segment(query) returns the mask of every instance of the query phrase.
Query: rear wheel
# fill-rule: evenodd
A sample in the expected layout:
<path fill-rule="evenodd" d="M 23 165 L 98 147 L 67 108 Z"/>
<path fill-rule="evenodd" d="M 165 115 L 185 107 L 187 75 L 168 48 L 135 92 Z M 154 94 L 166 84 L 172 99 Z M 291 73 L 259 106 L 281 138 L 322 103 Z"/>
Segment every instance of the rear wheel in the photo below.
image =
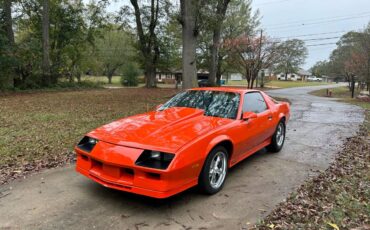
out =
<path fill-rule="evenodd" d="M 275 152 L 273 153 L 279 152 L 282 148 L 284 144 L 285 140 L 285 136 L 286 130 L 285 124 L 283 120 L 281 120 L 278 125 L 274 134 L 272 137 L 271 144 L 266 148 L 271 152 Z"/>
<path fill-rule="evenodd" d="M 228 151 L 222 146 L 218 146 L 212 150 L 208 155 L 200 175 L 198 183 L 201 191 L 207 194 L 214 194 L 220 191 L 224 184 L 227 174 Z"/>

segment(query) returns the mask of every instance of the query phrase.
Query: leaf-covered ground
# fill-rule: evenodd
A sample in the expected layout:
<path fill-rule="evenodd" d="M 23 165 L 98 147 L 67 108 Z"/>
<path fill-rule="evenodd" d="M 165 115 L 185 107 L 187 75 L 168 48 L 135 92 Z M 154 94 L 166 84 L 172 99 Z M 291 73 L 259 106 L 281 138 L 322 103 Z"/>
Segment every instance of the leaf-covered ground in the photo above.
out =
<path fill-rule="evenodd" d="M 365 122 L 356 136 L 348 139 L 343 148 L 338 154 L 335 160 L 328 169 L 303 184 L 283 202 L 277 206 L 275 210 L 253 228 L 256 229 L 345 229 L 370 230 L 370 127 L 369 123 L 370 119 L 369 103 L 359 102 L 348 100 L 347 101 L 361 106 L 367 109 Z"/>
<path fill-rule="evenodd" d="M 0 96 L 0 185 L 12 179 L 22 177 L 30 173 L 46 168 L 51 168 L 64 165 L 74 160 L 73 147 L 85 133 L 101 125 L 120 118 L 148 111 L 157 105 L 164 102 L 177 92 L 171 89 L 155 89 L 151 90 L 139 88 L 131 89 L 102 90 L 92 90 L 59 92 L 12 93 Z"/>

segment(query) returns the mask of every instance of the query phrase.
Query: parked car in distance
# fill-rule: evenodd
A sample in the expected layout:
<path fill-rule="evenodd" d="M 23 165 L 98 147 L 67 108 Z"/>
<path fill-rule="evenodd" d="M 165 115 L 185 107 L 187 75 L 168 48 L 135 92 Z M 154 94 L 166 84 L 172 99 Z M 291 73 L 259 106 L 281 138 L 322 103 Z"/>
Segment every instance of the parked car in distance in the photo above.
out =
<path fill-rule="evenodd" d="M 118 120 L 89 132 L 74 148 L 77 155 L 76 170 L 83 175 L 104 186 L 110 188 L 157 198 L 166 198 L 197 185 L 204 193 L 214 194 L 221 190 L 228 174 L 228 169 L 259 150 L 266 147 L 271 152 L 278 152 L 283 148 L 286 131 L 286 125 L 290 117 L 290 107 L 288 103 L 276 101 L 262 91 L 236 88 L 214 87 L 216 88 L 198 88 L 179 93 L 163 105 L 158 106 L 156 110 Z"/>
<path fill-rule="evenodd" d="M 210 85 L 208 81 L 208 79 L 202 79 L 198 80 L 198 86 L 201 87 L 209 87 Z"/>
<path fill-rule="evenodd" d="M 307 78 L 307 81 L 312 81 L 321 82 L 322 80 L 323 79 L 315 76 L 311 76 Z"/>

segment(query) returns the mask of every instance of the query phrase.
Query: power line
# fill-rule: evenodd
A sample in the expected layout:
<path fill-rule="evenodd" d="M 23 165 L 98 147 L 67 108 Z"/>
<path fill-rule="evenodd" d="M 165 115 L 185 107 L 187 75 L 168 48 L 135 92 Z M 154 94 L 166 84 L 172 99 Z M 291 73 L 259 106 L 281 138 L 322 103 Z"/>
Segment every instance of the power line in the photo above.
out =
<path fill-rule="evenodd" d="M 322 44 L 317 44 L 305 45 L 308 47 L 320 46 L 329 45 L 333 45 L 338 43 L 320 43 Z"/>
<path fill-rule="evenodd" d="M 319 38 L 307 39 L 302 40 L 304 41 L 318 41 L 329 40 L 341 38 L 340 36 L 335 36 L 337 37 L 329 37 Z"/>
<path fill-rule="evenodd" d="M 288 39 L 292 38 L 305 37 L 310 37 L 318 35 L 324 35 L 333 34 L 346 33 L 350 31 L 335 31 L 333 32 L 317 33 L 308 34 L 304 34 L 292 36 L 282 37 L 274 37 L 277 39 Z"/>
<path fill-rule="evenodd" d="M 340 19 L 350 17 L 355 17 L 362 16 L 370 14 L 370 12 L 360 12 L 362 13 L 351 14 L 343 15 L 339 16 L 327 17 L 320 18 L 310 19 L 303 21 L 291 21 L 284 23 L 280 23 L 265 25 L 268 26 L 276 26 L 287 25 L 298 24 L 302 24 L 319 21 L 326 20 Z"/>
<path fill-rule="evenodd" d="M 351 20 L 356 19 L 368 17 L 370 18 L 370 14 L 366 15 L 360 16 L 356 16 L 344 18 L 334 20 L 318 21 L 320 22 L 305 23 L 289 26 L 282 26 L 270 28 L 268 30 L 276 31 L 278 29 L 291 28 L 295 28 L 305 26 L 309 26 L 321 24 L 328 23 L 336 22 L 341 21 Z"/>

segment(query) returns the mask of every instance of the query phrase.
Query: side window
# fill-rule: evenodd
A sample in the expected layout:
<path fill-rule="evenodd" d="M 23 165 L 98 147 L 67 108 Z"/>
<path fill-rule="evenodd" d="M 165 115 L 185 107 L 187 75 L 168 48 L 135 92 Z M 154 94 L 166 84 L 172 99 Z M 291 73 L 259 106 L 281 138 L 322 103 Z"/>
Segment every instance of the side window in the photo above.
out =
<path fill-rule="evenodd" d="M 265 101 L 261 94 L 257 92 L 252 92 L 254 93 L 246 93 L 244 96 L 243 108 L 243 112 L 250 112 L 259 113 L 263 112 L 267 110 L 267 106 Z"/>

